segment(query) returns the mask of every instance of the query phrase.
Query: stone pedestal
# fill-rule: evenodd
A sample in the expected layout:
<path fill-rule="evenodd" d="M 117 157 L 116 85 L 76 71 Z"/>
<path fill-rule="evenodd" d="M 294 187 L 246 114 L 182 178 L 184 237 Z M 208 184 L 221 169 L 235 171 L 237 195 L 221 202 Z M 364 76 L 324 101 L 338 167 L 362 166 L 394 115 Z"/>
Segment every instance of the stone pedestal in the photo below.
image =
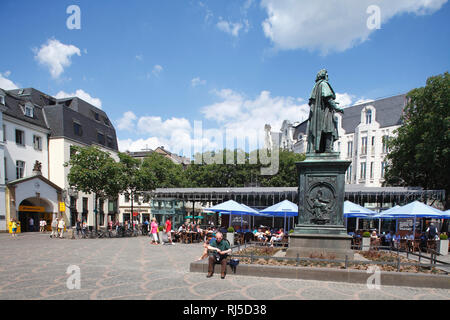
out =
<path fill-rule="evenodd" d="M 339 153 L 325 153 L 321 154 L 308 154 L 305 161 L 296 163 L 299 176 L 299 224 L 294 228 L 294 233 L 289 236 L 289 248 L 286 255 L 294 258 L 298 253 L 300 257 L 317 257 L 321 255 L 328 258 L 344 259 L 346 255 L 350 259 L 354 258 L 351 248 L 351 241 L 352 237 L 348 235 L 344 225 L 343 208 L 345 189 L 345 173 L 351 162 L 339 159 Z"/>

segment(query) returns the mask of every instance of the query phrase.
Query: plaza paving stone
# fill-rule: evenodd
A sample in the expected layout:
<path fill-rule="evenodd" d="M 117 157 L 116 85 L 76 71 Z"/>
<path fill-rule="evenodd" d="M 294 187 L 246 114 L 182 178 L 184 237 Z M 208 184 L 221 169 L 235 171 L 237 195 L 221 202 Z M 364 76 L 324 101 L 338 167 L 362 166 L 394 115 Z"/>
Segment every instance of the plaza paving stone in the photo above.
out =
<path fill-rule="evenodd" d="M 51 239 L 48 234 L 20 234 L 17 239 L 13 239 L 7 234 L 0 234 L 0 299 L 67 300 L 96 299 L 156 300 L 175 299 L 209 300 L 213 299 L 230 300 L 240 299 L 249 300 L 283 299 L 290 300 L 323 299 L 446 299 L 450 299 L 450 290 L 427 288 L 417 288 L 382 286 L 380 290 L 369 290 L 366 285 L 320 281 L 238 276 L 229 273 L 224 280 L 220 279 L 219 265 L 213 278 L 207 279 L 206 274 L 189 272 L 189 264 L 201 255 L 203 248 L 201 244 L 150 245 L 149 237 L 102 239 Z M 68 290 L 66 283 L 69 276 L 66 271 L 70 265 L 80 266 L 81 275 L 81 290 Z"/>

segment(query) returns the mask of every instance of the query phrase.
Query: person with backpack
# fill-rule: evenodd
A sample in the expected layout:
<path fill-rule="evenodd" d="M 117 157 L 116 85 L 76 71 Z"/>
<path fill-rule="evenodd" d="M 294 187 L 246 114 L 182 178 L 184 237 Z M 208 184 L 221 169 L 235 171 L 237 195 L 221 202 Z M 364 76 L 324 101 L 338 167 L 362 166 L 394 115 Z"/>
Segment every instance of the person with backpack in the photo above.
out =
<path fill-rule="evenodd" d="M 435 240 L 437 236 L 437 230 L 436 226 L 432 223 L 431 222 L 426 232 L 428 236 L 428 240 Z"/>
<path fill-rule="evenodd" d="M 220 232 L 216 232 L 216 239 L 210 242 L 209 247 L 208 245 L 208 250 L 212 251 L 212 256 L 211 254 L 209 258 L 209 262 L 207 278 L 213 277 L 215 264 L 221 264 L 221 279 L 225 279 L 226 273 L 227 262 L 227 258 L 228 254 L 232 252 L 229 241 L 223 238 L 223 234 Z"/>

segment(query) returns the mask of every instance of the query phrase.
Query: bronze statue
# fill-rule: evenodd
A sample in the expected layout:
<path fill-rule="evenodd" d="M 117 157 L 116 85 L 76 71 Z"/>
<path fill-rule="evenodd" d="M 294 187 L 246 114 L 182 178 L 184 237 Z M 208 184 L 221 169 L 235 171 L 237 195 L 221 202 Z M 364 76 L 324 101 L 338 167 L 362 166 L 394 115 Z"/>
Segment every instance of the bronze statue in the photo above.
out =
<path fill-rule="evenodd" d="M 307 153 L 331 153 L 333 150 L 333 143 L 339 138 L 338 134 L 337 123 L 335 116 L 336 112 L 344 113 L 343 109 L 339 107 L 337 102 L 335 102 L 336 96 L 334 91 L 328 81 L 328 75 L 327 70 L 323 69 L 318 72 L 316 79 L 316 83 L 314 87 L 309 101 L 310 109 L 310 113 L 308 121 L 307 132 L 308 136 Z"/>

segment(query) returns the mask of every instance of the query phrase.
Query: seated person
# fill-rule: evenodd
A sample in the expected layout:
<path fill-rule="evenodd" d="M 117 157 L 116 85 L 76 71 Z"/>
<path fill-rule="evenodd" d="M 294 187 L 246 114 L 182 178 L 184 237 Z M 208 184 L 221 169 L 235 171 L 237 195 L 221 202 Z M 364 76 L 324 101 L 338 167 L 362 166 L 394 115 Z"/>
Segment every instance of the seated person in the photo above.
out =
<path fill-rule="evenodd" d="M 221 232 L 217 232 L 215 240 L 211 241 L 207 248 L 209 250 L 213 253 L 209 257 L 209 261 L 207 278 L 213 277 L 214 272 L 214 268 L 216 263 L 221 263 L 221 279 L 224 279 L 226 274 L 227 261 L 226 259 L 229 253 L 231 253 L 231 247 L 228 241 L 223 239 L 223 235 Z"/>
<path fill-rule="evenodd" d="M 271 233 L 269 229 L 267 229 L 264 234 L 265 238 L 265 242 L 266 242 L 270 239 L 272 234 Z"/>
<path fill-rule="evenodd" d="M 393 232 L 391 230 L 385 237 L 385 245 L 390 246 L 392 245 L 393 236 Z"/>
<path fill-rule="evenodd" d="M 278 242 L 282 240 L 284 236 L 284 232 L 283 229 L 280 229 L 277 233 L 272 236 L 270 240 L 271 246 L 272 248 L 274 245 L 274 241 L 277 241 Z"/>
<path fill-rule="evenodd" d="M 264 232 L 263 234 L 262 229 L 258 229 L 258 230 L 255 234 L 256 239 L 259 241 L 264 241 L 265 239 Z"/>
<path fill-rule="evenodd" d="M 378 236 L 375 230 L 373 230 L 371 234 L 371 239 L 378 239 Z"/>
<path fill-rule="evenodd" d="M 206 237 L 206 239 L 203 245 L 204 249 L 201 257 L 196 260 L 199 261 L 205 259 L 207 256 L 208 258 L 208 247 L 211 242 L 212 241 L 217 239 L 211 234 L 208 234 Z"/>
<path fill-rule="evenodd" d="M 400 233 L 396 233 L 394 237 L 393 238 L 393 242 L 395 247 L 398 248 L 400 243 L 401 238 L 399 234 Z"/>

